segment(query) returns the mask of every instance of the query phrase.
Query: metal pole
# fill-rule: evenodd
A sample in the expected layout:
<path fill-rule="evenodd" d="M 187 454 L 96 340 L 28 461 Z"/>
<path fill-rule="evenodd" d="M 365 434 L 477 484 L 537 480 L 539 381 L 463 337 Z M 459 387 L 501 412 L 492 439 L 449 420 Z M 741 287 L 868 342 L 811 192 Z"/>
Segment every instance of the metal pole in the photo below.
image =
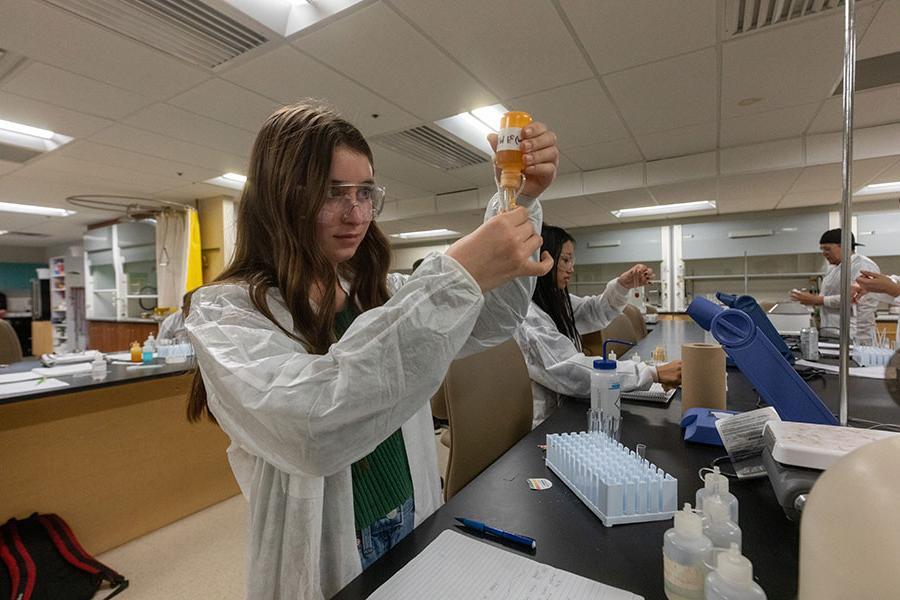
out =
<path fill-rule="evenodd" d="M 748 293 L 748 254 L 746 250 L 744 252 L 744 265 L 743 292 L 746 296 Z"/>
<path fill-rule="evenodd" d="M 855 85 L 855 35 L 854 0 L 845 0 L 844 13 L 844 49 L 842 105 L 843 111 L 842 181 L 841 230 L 841 251 L 842 255 L 841 268 L 840 344 L 840 361 L 839 376 L 840 396 L 839 419 L 841 425 L 846 426 L 848 421 L 848 390 L 850 319 L 850 303 L 851 269 L 850 262 L 852 253 L 851 230 L 851 203 L 853 120 L 853 96 Z"/>

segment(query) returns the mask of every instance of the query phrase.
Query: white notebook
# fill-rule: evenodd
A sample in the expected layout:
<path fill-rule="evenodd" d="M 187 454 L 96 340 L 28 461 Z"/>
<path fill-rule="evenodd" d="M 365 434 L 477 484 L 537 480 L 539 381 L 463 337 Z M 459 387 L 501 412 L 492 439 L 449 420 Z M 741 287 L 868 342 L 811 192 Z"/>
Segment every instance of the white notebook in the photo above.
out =
<path fill-rule="evenodd" d="M 418 600 L 422 598 L 433 600 L 457 600 L 463 598 L 486 600 L 544 600 L 550 597 L 571 600 L 639 600 L 643 597 L 535 561 L 510 551 L 501 549 L 451 530 L 445 530 L 418 555 L 373 593 L 368 600 Z"/>
<path fill-rule="evenodd" d="M 653 383 L 649 390 L 635 390 L 621 393 L 620 396 L 622 400 L 629 400 L 644 401 L 654 403 L 668 403 L 672 398 L 677 390 L 677 388 L 664 389 L 662 385 L 658 383 Z"/>

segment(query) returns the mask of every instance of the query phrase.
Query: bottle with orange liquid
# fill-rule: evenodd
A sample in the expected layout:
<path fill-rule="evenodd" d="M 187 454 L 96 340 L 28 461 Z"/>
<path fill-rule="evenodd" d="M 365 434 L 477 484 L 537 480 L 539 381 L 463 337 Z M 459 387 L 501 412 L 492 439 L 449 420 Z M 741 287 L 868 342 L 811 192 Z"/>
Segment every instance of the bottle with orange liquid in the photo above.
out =
<path fill-rule="evenodd" d="M 501 172 L 498 184 L 501 196 L 500 201 L 500 212 L 508 212 L 516 207 L 516 198 L 521 190 L 524 182 L 522 154 L 520 147 L 522 129 L 532 122 L 532 117 L 528 113 L 520 111 L 510 111 L 503 114 L 501 119 L 495 162 Z"/>

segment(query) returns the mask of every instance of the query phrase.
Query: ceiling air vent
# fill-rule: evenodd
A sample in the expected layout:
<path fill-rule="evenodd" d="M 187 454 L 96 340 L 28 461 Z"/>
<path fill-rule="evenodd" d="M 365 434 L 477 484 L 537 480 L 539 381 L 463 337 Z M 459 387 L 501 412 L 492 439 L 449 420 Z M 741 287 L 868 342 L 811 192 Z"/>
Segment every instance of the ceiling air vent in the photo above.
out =
<path fill-rule="evenodd" d="M 726 5 L 725 24 L 727 31 L 730 35 L 735 36 L 764 29 L 773 25 L 794 21 L 809 16 L 821 14 L 844 6 L 844 0 L 729 0 Z M 863 2 L 856 2 L 857 6 Z"/>
<path fill-rule="evenodd" d="M 423 162 L 443 170 L 450 170 L 489 162 L 488 157 L 476 151 L 470 149 L 444 135 L 427 125 L 423 125 L 414 128 L 390 134 L 373 137 L 372 142 L 385 146 L 409 158 Z"/>
<path fill-rule="evenodd" d="M 221 12 L 197 0 L 42 0 L 47 3 L 110 30 L 196 65 L 213 68 L 264 44 L 268 39 Z"/>

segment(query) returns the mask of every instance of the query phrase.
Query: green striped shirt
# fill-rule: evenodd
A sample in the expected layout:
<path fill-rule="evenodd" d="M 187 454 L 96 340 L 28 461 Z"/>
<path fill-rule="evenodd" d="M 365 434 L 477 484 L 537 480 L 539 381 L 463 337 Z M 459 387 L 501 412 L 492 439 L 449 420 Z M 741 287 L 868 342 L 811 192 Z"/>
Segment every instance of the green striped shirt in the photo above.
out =
<path fill-rule="evenodd" d="M 395 509 L 413 495 L 413 487 L 402 432 L 398 429 L 371 453 L 351 466 L 352 485 L 355 526 L 357 531 L 363 530 Z M 359 314 L 357 310 L 348 299 L 346 307 L 335 315 L 335 334 L 339 340 Z"/>

